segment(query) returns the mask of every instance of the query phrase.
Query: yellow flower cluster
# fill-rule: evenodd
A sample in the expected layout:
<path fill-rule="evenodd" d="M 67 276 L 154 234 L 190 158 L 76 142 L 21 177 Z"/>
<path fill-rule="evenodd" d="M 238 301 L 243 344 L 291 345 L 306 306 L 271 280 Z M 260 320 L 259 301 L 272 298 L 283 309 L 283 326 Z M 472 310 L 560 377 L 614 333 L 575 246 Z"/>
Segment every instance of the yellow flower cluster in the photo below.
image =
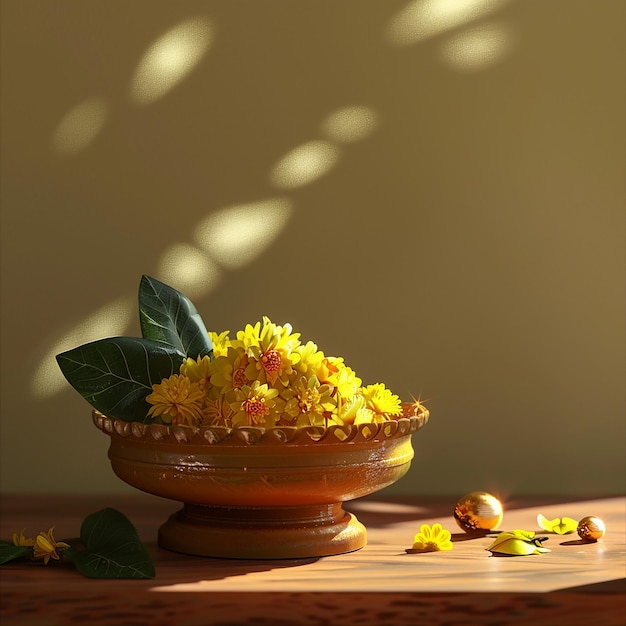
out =
<path fill-rule="evenodd" d="M 263 321 L 246 327 L 231 338 L 229 332 L 209 333 L 213 344 L 213 358 L 186 359 L 179 372 L 153 386 L 153 392 L 145 398 L 151 406 L 147 414 L 159 422 L 191 426 L 235 426 L 258 425 L 267 427 L 280 426 L 322 426 L 383 422 L 402 414 L 400 399 L 380 383 L 364 386 L 353 370 L 340 357 L 326 357 L 313 342 L 301 343 L 299 333 L 293 333 L 291 324 L 277 325 L 264 316 Z"/>

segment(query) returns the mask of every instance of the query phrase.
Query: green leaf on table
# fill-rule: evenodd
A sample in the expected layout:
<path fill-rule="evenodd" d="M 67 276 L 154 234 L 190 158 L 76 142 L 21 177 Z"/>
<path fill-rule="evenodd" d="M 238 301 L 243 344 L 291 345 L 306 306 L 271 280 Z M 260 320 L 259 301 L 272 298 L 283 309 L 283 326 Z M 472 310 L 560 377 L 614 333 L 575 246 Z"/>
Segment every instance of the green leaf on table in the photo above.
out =
<path fill-rule="evenodd" d="M 80 538 L 86 550 L 82 551 L 70 547 L 63 552 L 68 557 L 82 574 L 91 578 L 154 578 L 155 570 L 151 557 L 142 543 L 134 526 L 121 512 L 111 508 L 106 508 L 88 516 L 81 525 Z"/>
<path fill-rule="evenodd" d="M 141 280 L 139 290 L 139 309 L 142 334 L 144 338 L 164 343 L 174 347 L 189 357 L 194 358 L 207 356 L 212 357 L 212 344 L 205 325 L 192 302 L 180 292 L 157 280 L 144 275 Z"/>
<path fill-rule="evenodd" d="M 152 385 L 159 383 L 164 379 L 179 371 L 185 355 L 174 348 L 159 342 L 140 338 L 118 337 L 92 342 L 57 355 L 56 359 L 66 379 L 90 404 L 107 416 L 127 421 L 151 421 L 146 417 L 150 405 L 144 400 L 152 391 Z"/>
<path fill-rule="evenodd" d="M 0 541 L 0 565 L 16 559 L 24 557 L 30 554 L 32 555 L 33 550 L 33 546 L 17 546 L 12 543 L 9 543 L 4 541 Z"/>

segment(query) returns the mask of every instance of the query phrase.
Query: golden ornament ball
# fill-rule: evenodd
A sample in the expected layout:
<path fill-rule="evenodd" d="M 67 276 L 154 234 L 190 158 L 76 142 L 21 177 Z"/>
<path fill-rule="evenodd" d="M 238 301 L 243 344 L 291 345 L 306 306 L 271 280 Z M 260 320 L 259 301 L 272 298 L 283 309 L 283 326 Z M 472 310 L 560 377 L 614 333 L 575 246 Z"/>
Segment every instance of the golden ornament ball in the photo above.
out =
<path fill-rule="evenodd" d="M 482 533 L 496 529 L 502 521 L 503 515 L 503 508 L 499 499 L 489 493 L 481 491 L 476 491 L 464 495 L 457 503 L 454 510 L 454 516 L 456 521 L 460 528 L 469 533 Z"/>
<path fill-rule="evenodd" d="M 586 516 L 579 521 L 577 529 L 577 533 L 583 541 L 590 542 L 594 542 L 603 537 L 606 531 L 606 526 L 601 518 L 594 516 Z"/>

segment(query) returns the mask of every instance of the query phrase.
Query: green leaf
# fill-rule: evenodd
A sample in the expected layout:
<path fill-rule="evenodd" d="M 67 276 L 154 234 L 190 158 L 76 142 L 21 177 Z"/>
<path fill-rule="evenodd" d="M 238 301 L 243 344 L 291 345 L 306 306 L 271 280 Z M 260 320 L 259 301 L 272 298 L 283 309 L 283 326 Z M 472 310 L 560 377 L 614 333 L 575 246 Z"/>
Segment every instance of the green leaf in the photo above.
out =
<path fill-rule="evenodd" d="M 12 543 L 9 543 L 4 541 L 0 541 L 0 565 L 16 559 L 24 557 L 30 554 L 32 555 L 33 547 L 31 546 L 17 546 Z"/>
<path fill-rule="evenodd" d="M 64 555 L 71 559 L 82 574 L 91 578 L 153 578 L 155 574 L 154 566 L 151 558 L 141 541 L 134 526 L 121 512 L 111 508 L 107 508 L 90 515 L 85 519 L 81 527 L 80 538 L 85 547 L 85 552 L 71 548 L 64 550 Z"/>
<path fill-rule="evenodd" d="M 143 337 L 172 346 L 189 357 L 194 358 L 207 356 L 212 357 L 212 344 L 205 326 L 194 305 L 183 294 L 163 283 L 144 275 L 141 280 L 139 290 L 139 308 L 141 329 Z"/>
<path fill-rule="evenodd" d="M 149 422 L 147 415 L 149 406 L 145 399 L 152 391 L 152 385 L 160 382 L 174 373 L 178 373 L 185 356 L 176 349 L 158 342 L 140 338 L 117 337 L 95 341 L 57 355 L 57 362 L 68 382 L 94 407 L 109 417 L 114 417 L 127 421 Z"/>

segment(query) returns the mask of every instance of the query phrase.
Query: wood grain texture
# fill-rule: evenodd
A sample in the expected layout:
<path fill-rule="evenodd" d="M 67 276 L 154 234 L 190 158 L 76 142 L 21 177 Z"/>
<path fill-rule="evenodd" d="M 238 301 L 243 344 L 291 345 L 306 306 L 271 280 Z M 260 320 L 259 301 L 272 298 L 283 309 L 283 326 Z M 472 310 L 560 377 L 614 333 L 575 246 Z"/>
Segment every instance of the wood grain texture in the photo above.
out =
<path fill-rule="evenodd" d="M 305 625 L 314 624 L 448 624 L 494 626 L 505 624 L 532 624 L 536 626 L 621 626 L 626 623 L 624 576 L 626 560 L 625 498 L 615 498 L 579 501 L 535 500 L 506 502 L 502 529 L 522 528 L 537 531 L 536 516 L 539 511 L 547 517 L 597 515 L 607 523 L 606 537 L 594 544 L 582 544 L 576 535 L 551 535 L 544 545 L 553 551 L 547 554 L 524 557 L 493 557 L 485 550 L 490 538 L 467 539 L 455 526 L 452 514 L 454 503 L 444 499 L 399 499 L 365 498 L 347 505 L 368 528 L 368 546 L 354 553 L 317 559 L 250 561 L 192 557 L 163 550 L 155 543 L 159 525 L 179 506 L 175 503 L 139 493 L 135 495 L 95 496 L 44 496 L 4 495 L 1 502 L 0 538 L 10 539 L 12 533 L 24 529 L 29 537 L 54 525 L 57 539 L 76 537 L 84 516 L 109 505 L 129 516 L 155 560 L 156 579 L 115 581 L 85 579 L 68 563 L 41 564 L 13 563 L 0 567 L 1 603 L 0 622 L 4 626 L 109 624 L 178 626 L 208 624 L 235 626 L 239 624 Z M 405 554 L 419 525 L 438 521 L 453 532 L 454 548 L 449 553 Z"/>

